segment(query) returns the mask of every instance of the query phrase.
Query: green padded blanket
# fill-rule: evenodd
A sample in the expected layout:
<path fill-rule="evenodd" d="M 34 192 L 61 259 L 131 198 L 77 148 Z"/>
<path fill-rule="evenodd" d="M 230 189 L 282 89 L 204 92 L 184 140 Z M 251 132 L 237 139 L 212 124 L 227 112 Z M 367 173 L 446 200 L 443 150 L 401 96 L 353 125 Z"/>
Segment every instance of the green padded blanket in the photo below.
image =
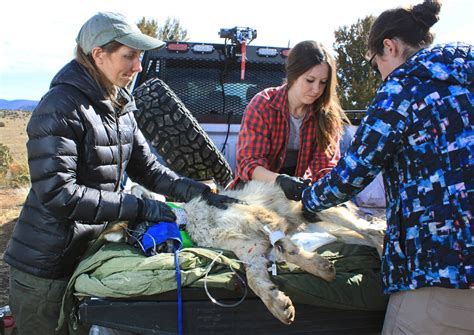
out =
<path fill-rule="evenodd" d="M 139 250 L 122 243 L 107 243 L 101 246 L 95 246 L 96 251 L 89 253 L 78 266 L 69 283 L 63 302 L 59 324 L 63 324 L 66 316 L 71 317 L 74 313 L 74 307 L 77 300 L 86 297 L 134 298 L 154 295 L 176 289 L 174 254 L 165 253 L 150 257 L 144 256 Z M 299 270 L 290 271 L 285 264 L 279 264 L 278 275 L 271 277 L 281 289 L 289 295 L 294 302 L 314 305 L 331 308 L 351 310 L 384 310 L 388 299 L 383 295 L 379 275 L 380 261 L 375 249 L 370 247 L 335 242 L 317 249 L 321 255 L 333 261 L 336 268 L 336 281 L 328 282 Z M 231 270 L 230 265 L 237 271 L 243 273 L 243 266 L 231 252 L 205 248 L 186 248 L 179 252 L 182 286 L 203 287 L 205 274 L 212 261 L 216 259 L 207 279 L 207 286 L 233 290 L 238 279 Z"/>

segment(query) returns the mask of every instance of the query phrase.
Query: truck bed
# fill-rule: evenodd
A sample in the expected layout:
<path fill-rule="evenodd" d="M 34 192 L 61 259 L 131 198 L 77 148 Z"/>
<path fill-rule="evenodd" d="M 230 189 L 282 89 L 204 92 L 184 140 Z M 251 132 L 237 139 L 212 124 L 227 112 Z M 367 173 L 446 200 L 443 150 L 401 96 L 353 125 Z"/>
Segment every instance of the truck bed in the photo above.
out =
<path fill-rule="evenodd" d="M 251 294 L 239 305 L 235 307 L 225 308 L 212 303 L 206 295 L 204 290 L 199 288 L 182 288 L 183 308 L 183 334 L 190 334 L 338 334 L 377 334 L 381 332 L 385 311 L 339 310 L 295 303 L 296 315 L 294 323 L 288 326 L 283 324 L 271 315 L 264 304 L 255 295 Z M 82 323 L 107 327 L 142 334 L 173 334 L 178 332 L 178 309 L 176 291 L 164 293 L 154 297 L 139 300 L 121 299 L 106 299 L 88 298 L 79 305 L 79 318 Z M 222 289 L 214 289 L 210 293 L 222 303 L 231 304 L 241 300 L 233 292 Z"/>

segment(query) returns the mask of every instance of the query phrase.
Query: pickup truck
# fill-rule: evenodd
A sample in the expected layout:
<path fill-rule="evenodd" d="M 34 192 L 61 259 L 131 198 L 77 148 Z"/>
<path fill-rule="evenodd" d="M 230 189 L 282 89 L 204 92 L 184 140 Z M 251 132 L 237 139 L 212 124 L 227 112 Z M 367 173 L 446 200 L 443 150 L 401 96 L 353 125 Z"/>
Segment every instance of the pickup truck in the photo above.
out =
<path fill-rule="evenodd" d="M 249 45 L 258 33 L 253 29 L 236 27 L 231 29 L 221 29 L 220 36 L 224 38 L 224 43 L 168 42 L 162 49 L 145 52 L 142 61 L 143 70 L 136 79 L 133 89 L 139 111 L 135 115 L 140 128 L 162 162 L 178 173 L 199 180 L 212 179 L 224 188 L 232 179 L 235 162 L 236 142 L 242 116 L 246 105 L 255 94 L 266 87 L 281 85 L 285 77 L 285 62 L 290 48 Z M 246 333 L 279 334 L 380 334 L 385 310 L 346 310 L 296 303 L 297 318 L 291 326 L 283 325 L 271 315 L 261 301 L 250 292 L 246 299 L 237 307 L 223 308 L 210 301 L 202 288 L 182 287 L 182 331 L 186 334 L 242 334 Z M 79 323 L 121 330 L 125 334 L 170 334 L 178 332 L 177 291 L 169 291 L 158 296 L 135 299 L 92 298 L 83 300 L 78 309 Z M 215 289 L 213 293 L 228 304 L 238 302 L 243 294 L 237 290 Z M 353 124 L 357 125 L 363 116 L 363 111 L 346 111 Z M 104 328 L 93 327 L 95 332 L 107 334 Z"/>
<path fill-rule="evenodd" d="M 136 117 L 142 131 L 169 167 L 179 173 L 187 175 L 195 179 L 213 179 L 220 184 L 225 184 L 232 176 L 235 165 L 235 150 L 237 138 L 244 109 L 253 96 L 264 88 L 281 85 L 285 77 L 285 62 L 290 48 L 247 45 L 243 48 L 246 39 L 248 44 L 257 33 L 252 28 L 237 28 L 230 29 L 222 29 L 219 35 L 227 37 L 224 44 L 214 44 L 183 42 L 168 42 L 162 49 L 145 52 L 142 62 L 143 71 L 138 76 L 134 86 L 134 93 L 139 110 Z M 353 124 L 357 126 L 365 111 L 346 111 Z"/>

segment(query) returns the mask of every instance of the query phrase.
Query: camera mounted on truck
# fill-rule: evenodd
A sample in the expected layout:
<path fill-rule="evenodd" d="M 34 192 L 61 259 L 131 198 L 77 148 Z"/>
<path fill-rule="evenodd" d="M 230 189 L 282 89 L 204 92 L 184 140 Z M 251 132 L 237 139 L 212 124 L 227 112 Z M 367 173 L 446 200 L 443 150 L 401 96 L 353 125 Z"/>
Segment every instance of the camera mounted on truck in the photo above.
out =
<path fill-rule="evenodd" d="M 257 37 L 257 30 L 247 27 L 235 27 L 230 29 L 220 29 L 219 35 L 221 38 L 225 38 L 225 40 L 230 39 L 233 45 L 227 48 L 226 49 L 226 56 L 230 58 L 234 58 L 240 51 L 241 61 L 241 80 L 244 80 L 245 76 L 246 50 L 247 45 Z M 234 45 L 238 47 L 241 50 L 235 51 Z"/>
<path fill-rule="evenodd" d="M 241 44 L 243 43 L 248 44 L 252 41 L 257 37 L 257 30 L 247 27 L 235 27 L 230 29 L 222 28 L 220 29 L 219 34 L 220 38 L 230 39 L 233 43 L 237 44 Z"/>

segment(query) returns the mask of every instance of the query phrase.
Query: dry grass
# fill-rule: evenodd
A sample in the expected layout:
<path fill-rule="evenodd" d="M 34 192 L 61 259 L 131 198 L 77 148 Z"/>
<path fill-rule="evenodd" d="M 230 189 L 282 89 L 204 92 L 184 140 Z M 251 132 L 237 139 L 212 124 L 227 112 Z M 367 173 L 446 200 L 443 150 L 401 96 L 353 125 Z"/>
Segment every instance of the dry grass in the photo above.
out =
<path fill-rule="evenodd" d="M 26 142 L 27 140 L 26 127 L 31 115 L 31 112 L 17 111 L 12 111 L 0 110 L 0 125 L 2 122 L 4 126 L 0 128 L 0 142 L 8 147 L 15 163 L 19 165 L 23 165 L 27 164 Z"/>
<path fill-rule="evenodd" d="M 0 185 L 0 307 L 8 303 L 9 284 L 9 267 L 3 261 L 3 254 L 16 222 L 26 197 L 28 191 L 27 187 L 19 187 L 13 188 L 8 186 L 6 182 Z M 26 126 L 31 115 L 30 112 L 0 110 L 0 143 L 7 147 L 12 159 L 9 169 L 9 173 L 14 176 L 22 174 L 27 166 L 26 142 L 27 138 L 26 131 Z"/>
<path fill-rule="evenodd" d="M 27 140 L 26 127 L 31 115 L 31 112 L 0 110 L 0 188 L 8 188 L 25 186 L 29 184 L 29 174 L 27 161 L 26 142 Z"/>
<path fill-rule="evenodd" d="M 27 167 L 26 140 L 27 142 L 26 127 L 31 115 L 31 112 L 15 111 L 10 111 L 0 110 L 0 140 L 0 144 L 7 146 L 13 159 L 13 162 L 10 167 L 13 173 L 17 172 Z M 5 187 L 8 185 L 0 185 L 0 226 L 17 218 L 27 193 L 27 187 L 17 188 Z"/>
<path fill-rule="evenodd" d="M 19 215 L 20 211 L 27 196 L 28 188 L 2 188 L 0 191 L 0 230 L 2 225 L 9 222 L 17 219 Z"/>

